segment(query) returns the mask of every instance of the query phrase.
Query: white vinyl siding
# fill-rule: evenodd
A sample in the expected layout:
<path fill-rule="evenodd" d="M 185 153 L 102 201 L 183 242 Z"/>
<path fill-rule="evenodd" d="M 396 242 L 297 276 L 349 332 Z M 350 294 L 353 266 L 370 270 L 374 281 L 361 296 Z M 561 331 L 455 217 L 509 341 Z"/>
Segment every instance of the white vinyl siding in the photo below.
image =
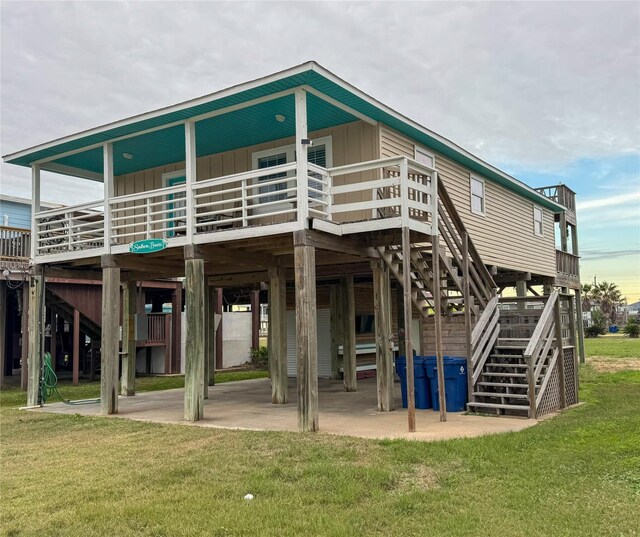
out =
<path fill-rule="evenodd" d="M 534 234 L 537 236 L 542 236 L 544 235 L 543 231 L 544 227 L 543 222 L 543 213 L 540 207 L 533 206 L 534 224 Z"/>
<path fill-rule="evenodd" d="M 485 185 L 484 180 L 474 176 L 470 176 L 470 194 L 471 212 L 480 215 L 485 215 Z"/>

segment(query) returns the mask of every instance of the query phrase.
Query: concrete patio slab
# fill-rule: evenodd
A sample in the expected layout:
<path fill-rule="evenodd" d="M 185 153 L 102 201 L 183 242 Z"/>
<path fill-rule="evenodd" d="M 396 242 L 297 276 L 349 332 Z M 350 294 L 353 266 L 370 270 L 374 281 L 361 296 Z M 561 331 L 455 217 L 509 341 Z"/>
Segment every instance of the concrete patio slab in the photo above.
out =
<path fill-rule="evenodd" d="M 427 441 L 476 436 L 521 430 L 535 425 L 538 421 L 517 418 L 473 416 L 460 413 L 448 413 L 448 422 L 439 422 L 439 413 L 431 410 L 416 410 L 416 433 L 407 432 L 407 411 L 401 407 L 400 390 L 396 383 L 396 410 L 391 412 L 378 412 L 376 406 L 376 382 L 374 378 L 358 381 L 358 392 L 344 392 L 341 381 L 319 380 L 319 427 L 322 433 L 381 439 L 394 439 L 398 438 Z M 289 381 L 288 403 L 284 405 L 271 405 L 271 391 L 269 378 L 225 383 L 209 387 L 209 399 L 205 400 L 204 419 L 193 424 L 183 420 L 184 389 L 140 393 L 134 397 L 119 397 L 119 413 L 113 417 L 160 423 L 186 424 L 205 427 L 265 431 L 288 431 L 297 432 L 297 419 L 295 378 Z M 34 411 L 64 414 L 99 415 L 99 405 L 71 406 L 56 402 Z"/>

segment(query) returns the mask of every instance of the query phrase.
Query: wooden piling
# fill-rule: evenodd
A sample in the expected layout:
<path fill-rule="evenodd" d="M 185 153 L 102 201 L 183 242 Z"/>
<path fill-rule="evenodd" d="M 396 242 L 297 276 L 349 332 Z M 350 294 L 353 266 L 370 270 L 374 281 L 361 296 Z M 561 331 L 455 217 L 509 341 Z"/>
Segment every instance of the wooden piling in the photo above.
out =
<path fill-rule="evenodd" d="M 352 275 L 342 277 L 342 290 L 343 306 L 342 310 L 343 320 L 343 362 L 344 388 L 346 392 L 355 392 L 357 388 L 356 349 L 355 318 L 355 300 L 354 279 Z"/>
<path fill-rule="evenodd" d="M 188 248 L 185 248 L 185 286 L 186 294 L 185 298 L 187 319 L 186 332 L 185 372 L 184 419 L 188 421 L 197 421 L 203 418 L 204 402 L 205 367 L 205 289 L 204 260 L 200 258 L 188 257 Z"/>
<path fill-rule="evenodd" d="M 119 353 L 119 345 L 120 289 L 120 268 L 116 266 L 111 255 L 107 255 L 102 257 L 102 316 L 101 339 L 101 401 L 100 408 L 101 414 L 115 414 L 118 410 Z"/>
<path fill-rule="evenodd" d="M 285 272 L 282 267 L 271 267 L 268 272 L 269 276 L 269 362 L 271 375 L 272 399 L 272 404 L 285 404 L 287 400 L 287 359 L 286 336 L 286 287 Z"/>
<path fill-rule="evenodd" d="M 319 427 L 318 410 L 317 338 L 316 304 L 315 247 L 299 243 L 294 237 L 295 294 L 296 298 L 297 379 L 298 411 L 298 424 L 300 431 L 317 431 Z"/>
<path fill-rule="evenodd" d="M 372 261 L 375 323 L 376 362 L 377 397 L 378 411 L 390 411 L 394 409 L 394 380 L 391 329 L 391 294 L 388 267 L 380 260 Z"/>

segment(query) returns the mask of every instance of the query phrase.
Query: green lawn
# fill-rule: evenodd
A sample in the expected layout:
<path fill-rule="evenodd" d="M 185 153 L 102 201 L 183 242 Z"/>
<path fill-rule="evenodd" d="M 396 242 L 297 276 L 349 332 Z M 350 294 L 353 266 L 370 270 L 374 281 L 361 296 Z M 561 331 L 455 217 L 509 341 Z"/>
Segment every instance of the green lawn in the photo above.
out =
<path fill-rule="evenodd" d="M 220 430 L 109 419 L 24 412 L 10 407 L 17 402 L 13 393 L 2 398 L 0 483 L 2 492 L 1 529 L 3 535 L 136 536 L 204 536 L 385 535 L 632 536 L 640 534 L 640 370 L 600 374 L 589 364 L 581 369 L 581 400 L 586 403 L 522 432 L 432 443 L 401 441 L 377 441 L 317 434 L 269 433 Z M 85 397 L 96 395 L 87 388 L 68 388 L 64 396 Z M 243 501 L 244 494 L 255 494 L 254 501 Z"/>
<path fill-rule="evenodd" d="M 640 338 L 630 338 L 623 335 L 607 335 L 594 338 L 585 338 L 585 351 L 588 357 L 626 358 L 636 358 L 640 359 Z"/>

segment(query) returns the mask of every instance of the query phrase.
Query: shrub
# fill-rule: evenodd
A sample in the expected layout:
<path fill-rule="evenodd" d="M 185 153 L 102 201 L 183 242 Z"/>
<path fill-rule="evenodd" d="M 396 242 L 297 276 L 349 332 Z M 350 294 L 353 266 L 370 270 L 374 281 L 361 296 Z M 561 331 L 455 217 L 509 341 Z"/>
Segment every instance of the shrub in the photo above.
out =
<path fill-rule="evenodd" d="M 636 338 L 640 337 L 640 323 L 636 320 L 630 318 L 624 327 L 623 331 L 627 336 L 632 338 Z"/>
<path fill-rule="evenodd" d="M 261 346 L 255 350 L 255 348 L 251 349 L 251 360 L 253 364 L 257 367 L 261 369 L 266 369 L 268 362 L 268 348 L 265 346 Z"/>
<path fill-rule="evenodd" d="M 592 310 L 592 325 L 586 328 L 585 333 L 586 337 L 596 337 L 600 335 L 604 335 L 606 333 L 608 326 L 608 322 L 606 317 L 601 311 L 597 310 Z"/>

